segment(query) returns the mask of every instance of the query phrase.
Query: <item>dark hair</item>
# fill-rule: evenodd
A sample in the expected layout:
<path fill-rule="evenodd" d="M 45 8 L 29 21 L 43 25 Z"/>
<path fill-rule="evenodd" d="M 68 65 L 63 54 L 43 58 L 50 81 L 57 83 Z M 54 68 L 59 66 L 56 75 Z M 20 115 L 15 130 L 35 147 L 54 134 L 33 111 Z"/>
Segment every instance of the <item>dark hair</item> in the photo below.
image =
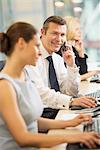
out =
<path fill-rule="evenodd" d="M 44 22 L 43 24 L 43 28 L 46 32 L 47 30 L 50 22 L 51 24 L 51 22 L 61 25 L 66 25 L 66 22 L 62 17 L 58 16 L 52 16 L 48 17 Z"/>
<path fill-rule="evenodd" d="M 4 53 L 8 56 L 12 53 L 14 47 L 19 38 L 21 37 L 28 43 L 33 37 L 33 36 L 37 34 L 37 31 L 31 24 L 23 22 L 17 22 L 15 23 L 9 27 L 6 33 L 1 32 L 0 35 L 0 51 Z"/>

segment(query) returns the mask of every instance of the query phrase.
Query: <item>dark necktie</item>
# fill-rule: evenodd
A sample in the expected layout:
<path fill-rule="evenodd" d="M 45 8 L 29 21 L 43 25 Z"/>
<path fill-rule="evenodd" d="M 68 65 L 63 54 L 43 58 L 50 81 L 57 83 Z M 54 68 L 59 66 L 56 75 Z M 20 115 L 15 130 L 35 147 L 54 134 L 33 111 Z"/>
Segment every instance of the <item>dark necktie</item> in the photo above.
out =
<path fill-rule="evenodd" d="M 49 56 L 46 58 L 49 62 L 49 80 L 51 87 L 51 89 L 55 89 L 55 91 L 60 91 L 59 85 L 56 74 L 55 69 L 53 63 L 52 56 Z"/>

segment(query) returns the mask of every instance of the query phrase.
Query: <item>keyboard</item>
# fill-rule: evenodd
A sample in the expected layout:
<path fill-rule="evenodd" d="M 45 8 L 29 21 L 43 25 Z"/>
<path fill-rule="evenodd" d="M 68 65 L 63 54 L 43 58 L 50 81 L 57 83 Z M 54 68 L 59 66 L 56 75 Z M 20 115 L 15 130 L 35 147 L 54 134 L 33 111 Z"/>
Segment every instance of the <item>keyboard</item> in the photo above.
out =
<path fill-rule="evenodd" d="M 78 143 L 75 144 L 69 144 L 66 146 L 66 150 L 100 150 L 100 146 L 96 147 L 98 148 L 90 149 Z"/>
<path fill-rule="evenodd" d="M 97 91 L 84 95 L 87 96 L 91 96 L 95 98 L 96 100 L 97 105 L 100 105 L 100 90 L 97 90 Z"/>
<path fill-rule="evenodd" d="M 97 99 L 100 99 L 100 90 L 96 90 L 98 91 L 92 92 L 91 93 L 84 95 L 87 96 L 91 96 Z"/>
<path fill-rule="evenodd" d="M 92 132 L 92 131 L 97 133 L 100 134 L 100 118 L 94 118 L 91 124 L 84 124 L 83 129 L 84 132 Z"/>
<path fill-rule="evenodd" d="M 94 118 L 92 123 L 90 124 L 84 124 L 83 127 L 83 132 L 92 132 L 93 131 L 99 134 L 100 132 L 100 118 Z M 88 150 L 90 149 L 85 146 L 85 145 L 78 143 L 74 143 L 76 144 L 69 144 L 66 146 L 66 150 Z M 100 150 L 100 146 L 98 144 L 97 148 L 93 149 L 90 150 Z"/>

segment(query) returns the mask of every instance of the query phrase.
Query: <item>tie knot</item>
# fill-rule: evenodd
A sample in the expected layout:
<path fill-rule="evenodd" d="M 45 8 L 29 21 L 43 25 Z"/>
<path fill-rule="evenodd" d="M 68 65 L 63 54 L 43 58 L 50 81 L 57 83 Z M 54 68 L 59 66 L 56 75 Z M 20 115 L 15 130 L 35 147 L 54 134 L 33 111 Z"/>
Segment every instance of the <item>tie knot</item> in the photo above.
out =
<path fill-rule="evenodd" d="M 46 58 L 49 62 L 50 64 L 52 61 L 52 56 L 49 56 Z"/>

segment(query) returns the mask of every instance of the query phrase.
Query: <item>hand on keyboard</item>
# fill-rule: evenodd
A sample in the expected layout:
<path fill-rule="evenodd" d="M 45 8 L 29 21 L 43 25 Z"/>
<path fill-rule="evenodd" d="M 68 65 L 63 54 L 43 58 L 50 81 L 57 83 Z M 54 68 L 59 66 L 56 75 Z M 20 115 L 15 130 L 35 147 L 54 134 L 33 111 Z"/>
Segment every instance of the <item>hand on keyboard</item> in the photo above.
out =
<path fill-rule="evenodd" d="M 79 115 L 73 119 L 69 121 L 71 121 L 71 126 L 74 127 L 82 123 L 83 122 L 89 123 L 89 125 L 92 121 L 92 117 L 89 115 L 79 114 L 81 115 Z"/>
<path fill-rule="evenodd" d="M 95 108 L 97 106 L 96 101 L 94 97 L 84 96 L 85 97 L 75 98 L 74 97 L 74 101 L 70 104 L 73 105 L 71 107 L 77 106 L 75 107 L 80 106 L 84 108 Z"/>
<path fill-rule="evenodd" d="M 95 133 L 93 133 L 89 132 L 91 133 L 84 132 L 86 133 L 75 134 L 73 135 L 74 134 L 70 135 L 67 136 L 68 142 L 69 143 L 80 143 L 88 147 L 89 148 L 96 148 L 98 144 L 99 146 L 100 144 L 100 135 Z"/>
<path fill-rule="evenodd" d="M 79 94 L 80 99 L 78 98 L 77 97 L 75 102 L 74 100 L 73 103 L 71 107 L 70 106 L 71 110 L 80 110 L 86 108 L 90 108 L 91 107 L 92 108 L 96 106 L 99 106 L 100 104 L 100 90 L 97 90 L 97 91 L 89 93 L 85 95 L 85 98 L 81 97 L 83 96 Z M 92 100 L 93 104 L 92 106 L 90 102 L 91 102 Z M 93 99 L 95 102 L 95 106 L 93 101 Z M 87 98 L 89 98 L 90 96 L 90 99 L 87 100 Z"/>

